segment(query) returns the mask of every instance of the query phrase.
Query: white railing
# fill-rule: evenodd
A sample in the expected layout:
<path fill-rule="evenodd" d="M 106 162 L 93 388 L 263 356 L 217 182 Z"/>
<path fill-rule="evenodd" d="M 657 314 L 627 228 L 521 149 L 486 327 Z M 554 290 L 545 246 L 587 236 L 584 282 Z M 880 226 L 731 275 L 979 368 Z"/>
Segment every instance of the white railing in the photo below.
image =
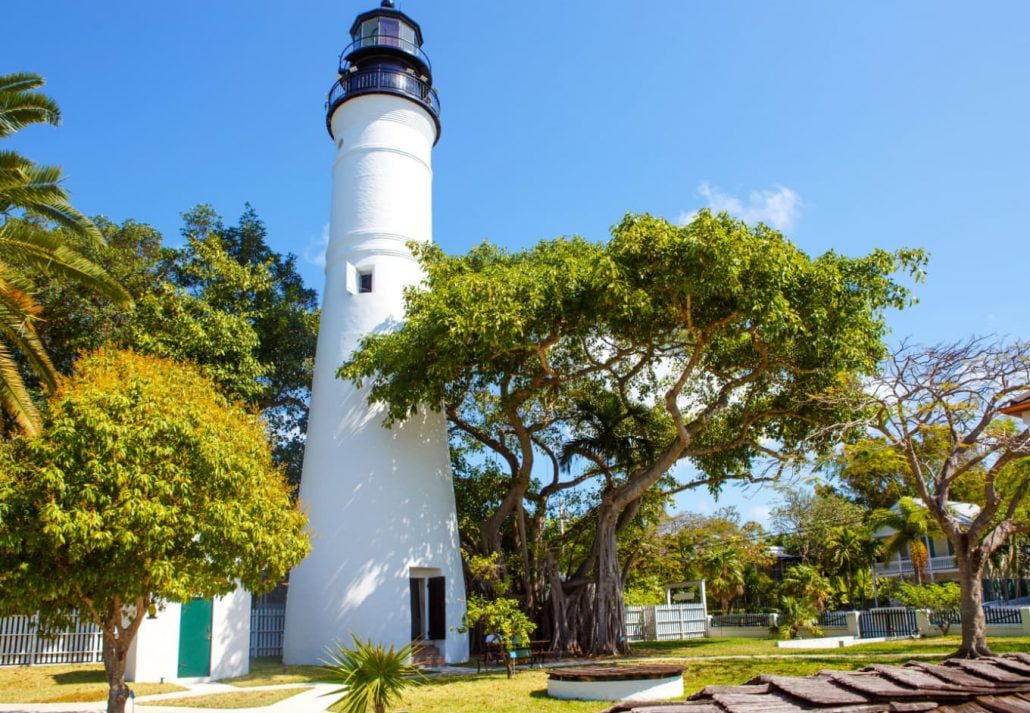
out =
<path fill-rule="evenodd" d="M 878 576 L 893 576 L 905 574 L 914 574 L 914 568 L 911 560 L 899 560 L 895 559 L 887 563 L 877 563 L 875 566 L 875 571 Z M 929 558 L 927 569 L 930 572 L 935 572 L 956 571 L 957 567 L 954 556 L 941 556 Z"/>
<path fill-rule="evenodd" d="M 930 558 L 929 565 L 930 571 L 942 571 L 957 570 L 957 564 L 954 556 L 940 556 Z"/>
<path fill-rule="evenodd" d="M 628 606 L 624 609 L 627 641 L 651 641 L 680 640 L 705 637 L 707 618 L 705 606 L 701 604 L 685 604 L 679 605 Z"/>
<path fill-rule="evenodd" d="M 12 616 L 0 619 L 0 666 L 25 666 L 43 664 L 62 664 L 93 663 L 102 661 L 103 655 L 102 634 L 97 626 L 90 622 L 80 622 L 71 628 L 44 636 L 38 629 L 36 616 Z"/>

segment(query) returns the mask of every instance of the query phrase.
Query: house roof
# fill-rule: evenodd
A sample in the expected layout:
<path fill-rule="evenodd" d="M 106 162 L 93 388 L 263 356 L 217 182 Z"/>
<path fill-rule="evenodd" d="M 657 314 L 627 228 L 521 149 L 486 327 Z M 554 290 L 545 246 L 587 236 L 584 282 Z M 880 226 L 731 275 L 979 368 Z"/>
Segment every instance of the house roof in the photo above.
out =
<path fill-rule="evenodd" d="M 1004 404 L 1000 411 L 1005 414 L 1010 415 L 1020 414 L 1030 410 L 1030 390 L 1018 395 Z"/>
<path fill-rule="evenodd" d="M 737 686 L 709 686 L 684 701 L 668 702 L 624 702 L 607 709 L 604 713 L 918 713 L 935 710 L 940 713 L 1030 713 L 1030 654 L 1023 653 L 973 660 L 953 659 L 937 664 L 914 661 L 902 666 L 872 665 L 859 671 L 824 671 L 805 678 L 763 675 Z"/>

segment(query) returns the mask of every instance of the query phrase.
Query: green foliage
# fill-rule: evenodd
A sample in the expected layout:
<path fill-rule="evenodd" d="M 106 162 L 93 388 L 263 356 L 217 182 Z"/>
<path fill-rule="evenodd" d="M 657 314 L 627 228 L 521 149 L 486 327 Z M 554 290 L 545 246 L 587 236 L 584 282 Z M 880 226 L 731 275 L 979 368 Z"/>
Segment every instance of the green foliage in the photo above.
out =
<path fill-rule="evenodd" d="M 510 653 L 519 643 L 528 644 L 529 638 L 536 626 L 522 610 L 519 600 L 504 596 L 509 592 L 510 584 L 504 577 L 497 552 L 485 556 L 465 554 L 470 576 L 482 586 L 483 590 L 489 592 L 491 596 L 472 595 L 468 598 L 466 611 L 460 631 L 465 632 L 478 628 L 501 650 Z M 509 679 L 514 673 L 514 660 L 509 655 L 505 659 Z"/>
<path fill-rule="evenodd" d="M 319 317 L 318 296 L 315 290 L 305 287 L 297 268 L 295 255 L 275 252 L 268 246 L 266 227 L 248 203 L 235 226 L 224 226 L 220 217 L 208 206 L 202 205 L 184 214 L 184 233 L 218 243 L 228 256 L 242 268 L 256 276 L 254 284 L 245 289 L 239 289 L 230 281 L 224 284 L 219 272 L 212 276 L 197 271 L 193 263 L 204 264 L 204 254 L 193 250 L 193 241 L 176 253 L 172 271 L 176 283 L 203 297 L 216 309 L 227 313 L 245 315 L 258 340 L 252 356 L 266 369 L 260 380 L 263 387 L 252 403 L 261 409 L 270 426 L 276 462 L 282 464 L 291 482 L 299 483 L 303 454 L 303 436 L 306 426 Z"/>
<path fill-rule="evenodd" d="M 771 523 L 774 530 L 783 533 L 782 543 L 790 552 L 799 556 L 804 563 L 816 565 L 829 560 L 831 537 L 840 527 L 855 528 L 860 527 L 867 517 L 863 508 L 832 492 L 821 490 L 814 492 L 783 488 L 781 492 L 784 500 L 771 510 Z"/>
<path fill-rule="evenodd" d="M 723 546 L 706 551 L 701 558 L 701 568 L 709 592 L 712 598 L 719 602 L 720 606 L 724 613 L 729 613 L 732 601 L 744 594 L 745 574 L 744 565 L 738 552 L 735 548 Z"/>
<path fill-rule="evenodd" d="M 854 501 L 869 511 L 890 508 L 903 497 L 913 495 L 914 489 L 910 471 L 902 453 L 891 447 L 882 439 L 862 439 L 852 444 L 845 444 L 841 452 L 836 455 L 829 465 L 834 477 L 845 486 L 846 491 Z"/>
<path fill-rule="evenodd" d="M 626 603 L 630 604 L 630 592 L 638 592 L 649 599 L 634 602 L 640 604 L 664 603 L 665 597 L 662 585 L 674 582 L 705 579 L 710 606 L 727 612 L 740 601 L 741 595 L 747 607 L 758 606 L 773 588 L 766 571 L 773 563 L 762 527 L 753 522 L 742 522 L 736 510 L 729 506 L 710 514 L 683 513 L 671 518 L 665 516 L 653 530 L 644 535 L 646 551 L 636 561 L 627 578 Z"/>
<path fill-rule="evenodd" d="M 818 626 L 818 609 L 812 605 L 810 601 L 788 596 L 781 598 L 779 603 L 777 625 L 772 630 L 773 634 L 781 639 L 791 639 L 822 636 L 823 632 Z"/>
<path fill-rule="evenodd" d="M 323 667 L 331 681 L 339 683 L 342 687 L 328 695 L 343 694 L 337 701 L 344 713 L 364 713 L 371 707 L 375 713 L 385 713 L 388 707 L 401 700 L 404 691 L 424 678 L 417 668 L 409 663 L 417 651 L 417 644 L 411 643 L 397 649 L 361 639 L 352 635 L 352 648 L 346 648 L 340 643 L 330 656 L 330 661 Z"/>
<path fill-rule="evenodd" d="M 633 585 L 625 588 L 623 593 L 624 605 L 629 606 L 638 606 L 659 605 L 667 603 L 663 584 L 669 583 L 652 576 L 647 577 L 639 577 Z"/>
<path fill-rule="evenodd" d="M 149 226 L 131 221 L 118 225 L 99 220 L 107 245 L 79 244 L 81 251 L 116 276 L 137 299 L 134 312 L 97 300 L 94 295 L 75 286 L 48 282 L 37 285 L 41 303 L 54 315 L 41 329 L 45 341 L 52 346 L 56 367 L 67 374 L 78 353 L 109 345 L 197 364 L 215 381 L 223 392 L 263 411 L 273 443 L 275 461 L 285 467 L 289 480 L 298 483 L 318 316 L 315 292 L 304 288 L 292 255 L 281 255 L 268 249 L 263 226 L 249 205 L 238 226 L 226 227 L 210 209 L 202 206 L 186 214 L 186 245 L 175 250 L 162 247 L 162 236 Z"/>
<path fill-rule="evenodd" d="M 114 694 L 124 695 L 124 655 L 150 605 L 227 594 L 240 585 L 257 594 L 272 587 L 309 552 L 304 517 L 291 502 L 289 488 L 273 463 L 261 418 L 221 396 L 211 380 L 194 367 L 125 351 L 103 350 L 83 358 L 48 400 L 42 436 L 18 438 L 4 445 L 0 490 L 7 490 L 0 517 L 0 614 L 39 612 L 44 629 L 65 624 L 73 609 L 97 622 L 105 635 L 105 661 Z"/>
<path fill-rule="evenodd" d="M 492 642 L 503 651 L 512 652 L 518 644 L 527 645 L 536 626 L 522 610 L 519 600 L 507 597 L 500 597 L 489 599 L 476 595 L 468 597 L 467 610 L 463 619 L 463 633 L 479 626 L 487 637 L 492 637 Z M 505 658 L 508 678 L 513 677 L 515 661 L 510 655 Z"/>
<path fill-rule="evenodd" d="M 882 541 L 872 536 L 870 528 L 857 526 L 842 526 L 832 530 L 827 541 L 824 566 L 827 573 L 843 581 L 848 603 L 854 608 L 860 608 L 863 602 L 862 574 L 872 568 L 882 548 Z"/>
<path fill-rule="evenodd" d="M 832 591 L 832 586 L 829 580 L 815 567 L 803 564 L 796 564 L 786 570 L 784 577 L 778 588 L 778 593 L 782 608 L 784 602 L 791 600 L 809 609 L 817 612 L 823 610 L 827 599 Z"/>
<path fill-rule="evenodd" d="M 958 620 L 961 602 L 961 588 L 959 584 L 952 582 L 933 583 L 917 585 L 901 581 L 897 585 L 892 595 L 909 608 L 929 610 L 930 614 L 930 619 L 941 631 L 943 635 L 947 635 L 951 624 Z"/>
<path fill-rule="evenodd" d="M 73 285 L 127 308 L 133 303 L 126 291 L 99 266 L 75 250 L 65 236 L 69 233 L 93 244 L 102 243 L 102 237 L 94 224 L 69 204 L 67 193 L 61 185 L 61 171 L 58 167 L 41 166 L 13 151 L 0 150 L 0 403 L 25 433 L 34 434 L 39 431 L 39 414 L 19 370 L 18 358 L 44 387 L 51 389 L 55 386 L 54 366 L 36 330 L 42 317 L 40 307 L 32 293 L 33 279 Z M 59 124 L 60 113 L 56 103 L 44 94 L 33 91 L 44 84 L 42 77 L 27 73 L 0 76 L 0 138 L 7 138 L 20 129 L 35 123 Z M 45 228 L 49 223 L 64 227 L 64 233 L 49 232 Z"/>

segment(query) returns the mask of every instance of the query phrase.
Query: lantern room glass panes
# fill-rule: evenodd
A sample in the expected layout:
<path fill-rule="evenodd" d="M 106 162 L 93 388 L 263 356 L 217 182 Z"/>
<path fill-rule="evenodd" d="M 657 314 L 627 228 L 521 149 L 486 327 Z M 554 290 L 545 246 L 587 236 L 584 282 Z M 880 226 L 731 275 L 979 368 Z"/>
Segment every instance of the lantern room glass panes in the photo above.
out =
<path fill-rule="evenodd" d="M 377 17 L 366 20 L 361 24 L 359 37 L 354 37 L 355 40 L 360 42 L 360 47 L 386 46 L 401 48 L 413 54 L 417 54 L 416 34 L 414 28 L 398 18 L 384 17 Z"/>
<path fill-rule="evenodd" d="M 380 42 L 384 46 L 400 47 L 400 21 L 394 18 L 380 18 L 379 24 Z"/>

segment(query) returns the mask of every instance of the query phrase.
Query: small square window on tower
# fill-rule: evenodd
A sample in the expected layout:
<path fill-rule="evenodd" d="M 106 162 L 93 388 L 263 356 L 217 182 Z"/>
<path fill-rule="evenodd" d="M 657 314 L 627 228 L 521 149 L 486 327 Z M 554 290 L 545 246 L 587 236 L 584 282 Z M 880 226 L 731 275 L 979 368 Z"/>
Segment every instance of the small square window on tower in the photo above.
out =
<path fill-rule="evenodd" d="M 358 273 L 358 284 L 360 293 L 371 293 L 373 288 L 373 275 L 371 270 L 366 271 L 362 271 Z"/>

